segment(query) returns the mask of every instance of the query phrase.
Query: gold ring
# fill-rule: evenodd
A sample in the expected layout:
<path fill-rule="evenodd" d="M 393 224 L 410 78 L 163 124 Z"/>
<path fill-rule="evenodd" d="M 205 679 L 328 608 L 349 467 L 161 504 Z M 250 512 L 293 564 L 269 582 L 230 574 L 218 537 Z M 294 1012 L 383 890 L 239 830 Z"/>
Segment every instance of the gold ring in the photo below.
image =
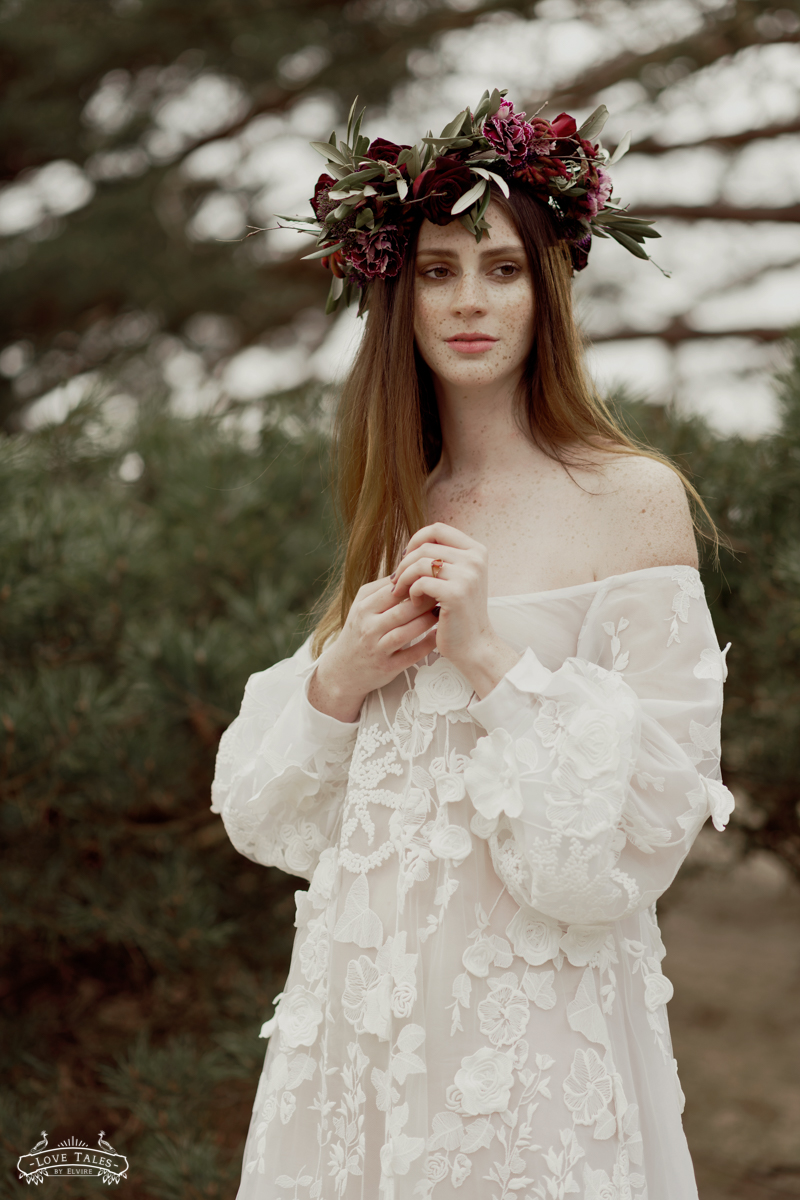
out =
<path fill-rule="evenodd" d="M 433 559 L 431 565 L 431 573 L 434 578 L 439 578 L 439 573 L 443 565 L 443 559 Z"/>

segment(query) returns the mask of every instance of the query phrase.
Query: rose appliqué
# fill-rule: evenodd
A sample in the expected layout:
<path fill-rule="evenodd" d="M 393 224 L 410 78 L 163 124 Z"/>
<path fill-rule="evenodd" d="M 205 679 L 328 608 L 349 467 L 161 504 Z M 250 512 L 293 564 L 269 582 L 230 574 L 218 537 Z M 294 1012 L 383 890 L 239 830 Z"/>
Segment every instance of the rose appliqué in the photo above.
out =
<path fill-rule="evenodd" d="M 516 955 L 532 966 L 538 966 L 554 959 L 559 952 L 562 930 L 557 922 L 543 914 L 520 908 L 507 927 L 506 933 L 511 941 Z"/>
<path fill-rule="evenodd" d="M 270 1036 L 276 1026 L 280 1032 L 282 1046 L 287 1049 L 294 1049 L 300 1046 L 310 1047 L 316 1040 L 319 1026 L 323 1018 L 322 1004 L 319 998 L 305 987 L 297 984 L 279 998 L 279 1006 L 274 1017 L 262 1027 L 261 1036 Z"/>
<path fill-rule="evenodd" d="M 474 691 L 457 669 L 445 658 L 440 657 L 431 665 L 424 665 L 418 668 L 413 688 L 418 698 L 421 713 L 445 716 L 449 713 L 466 709 Z"/>
<path fill-rule="evenodd" d="M 486 1115 L 507 1110 L 514 1081 L 513 1063 L 509 1054 L 490 1047 L 482 1047 L 475 1054 L 462 1058 L 460 1069 L 456 1072 L 453 1089 L 448 1089 L 449 1097 L 453 1102 L 457 1102 L 461 1111 L 473 1116 Z"/>
<path fill-rule="evenodd" d="M 434 831 L 430 841 L 430 848 L 434 855 L 438 858 L 452 861 L 454 865 L 459 866 L 468 856 L 472 850 L 472 842 L 469 832 L 461 826 L 449 824 Z"/>

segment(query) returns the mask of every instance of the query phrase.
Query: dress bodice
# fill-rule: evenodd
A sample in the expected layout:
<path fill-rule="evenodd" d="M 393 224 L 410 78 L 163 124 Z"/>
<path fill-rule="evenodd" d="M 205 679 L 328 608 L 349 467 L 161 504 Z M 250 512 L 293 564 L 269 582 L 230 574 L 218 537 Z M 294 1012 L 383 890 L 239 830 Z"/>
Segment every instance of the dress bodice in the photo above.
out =
<path fill-rule="evenodd" d="M 312 709 L 306 695 L 313 664 L 307 649 L 249 680 L 241 713 L 221 742 L 213 799 L 235 844 L 245 855 L 310 879 L 309 890 L 297 892 L 297 938 L 287 985 L 262 1033 L 271 1039 L 247 1145 L 240 1200 L 270 1200 L 283 1195 L 319 1200 L 502 1200 L 577 1195 L 584 1200 L 690 1200 L 697 1192 L 680 1120 L 681 1102 L 665 1009 L 672 988 L 665 976 L 654 902 L 671 881 L 707 816 L 721 829 L 733 804 L 719 777 L 719 724 L 724 667 L 697 572 L 688 567 L 659 567 L 552 592 L 489 600 L 490 621 L 521 658 L 488 696 L 479 701 L 454 665 L 434 654 L 367 698 L 358 722 L 346 725 Z"/>

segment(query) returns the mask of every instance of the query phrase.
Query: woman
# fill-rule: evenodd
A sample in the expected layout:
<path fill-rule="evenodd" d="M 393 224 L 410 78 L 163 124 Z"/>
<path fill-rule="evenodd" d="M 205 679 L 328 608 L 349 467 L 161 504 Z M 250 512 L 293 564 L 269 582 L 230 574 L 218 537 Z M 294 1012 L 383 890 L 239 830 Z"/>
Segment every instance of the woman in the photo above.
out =
<path fill-rule="evenodd" d="M 241 1200 L 441 1197 L 612 1200 L 688 1200 L 697 1194 L 681 1121 L 682 1097 L 670 1043 L 655 900 L 669 885 L 707 816 L 722 829 L 733 804 L 719 776 L 719 725 L 724 664 L 703 595 L 684 481 L 670 465 L 632 446 L 585 384 L 570 306 L 570 277 L 586 261 L 587 239 L 610 204 L 601 149 L 567 117 L 529 123 L 497 94 L 449 127 L 428 156 L 384 143 L 360 146 L 358 129 L 338 149 L 313 198 L 321 243 L 342 293 L 369 289 L 367 327 L 339 416 L 339 484 L 348 537 L 343 573 L 315 634 L 294 657 L 250 678 L 241 711 L 221 742 L 213 799 L 236 848 L 252 859 L 306 877 L 311 887 L 296 894 L 298 934 L 286 987 L 262 1033 L 270 1042 L 245 1152 Z M 555 183 L 564 162 L 572 197 Z M 355 216 L 369 207 L 378 229 Z M 455 194 L 445 188 L 462 165 Z"/>

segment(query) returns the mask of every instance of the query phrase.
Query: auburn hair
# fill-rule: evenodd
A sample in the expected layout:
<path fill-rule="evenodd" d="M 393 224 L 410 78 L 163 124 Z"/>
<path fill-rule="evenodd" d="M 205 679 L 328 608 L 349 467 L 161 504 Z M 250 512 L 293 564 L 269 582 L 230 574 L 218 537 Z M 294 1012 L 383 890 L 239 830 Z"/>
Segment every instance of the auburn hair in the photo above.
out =
<path fill-rule="evenodd" d="M 414 332 L 414 294 L 416 243 L 422 219 L 416 219 L 399 275 L 370 283 L 366 324 L 356 359 L 341 392 L 332 441 L 333 486 L 341 525 L 339 566 L 321 602 L 319 620 L 312 639 L 312 654 L 317 657 L 329 639 L 341 631 L 359 587 L 387 572 L 398 560 L 410 536 L 426 523 L 425 480 L 440 459 L 442 438 L 432 373 L 416 350 Z M 541 450 L 567 467 L 583 465 L 599 452 L 644 455 L 666 464 L 679 476 L 693 502 L 714 528 L 703 501 L 679 469 L 661 454 L 637 443 L 617 421 L 589 381 L 584 368 L 582 340 L 575 322 L 572 304 L 572 263 L 567 245 L 558 236 L 549 210 L 522 183 L 511 183 L 508 199 L 493 184 L 493 197 L 515 224 L 526 252 L 535 299 L 533 344 L 519 387 L 517 417 L 522 428 Z"/>

